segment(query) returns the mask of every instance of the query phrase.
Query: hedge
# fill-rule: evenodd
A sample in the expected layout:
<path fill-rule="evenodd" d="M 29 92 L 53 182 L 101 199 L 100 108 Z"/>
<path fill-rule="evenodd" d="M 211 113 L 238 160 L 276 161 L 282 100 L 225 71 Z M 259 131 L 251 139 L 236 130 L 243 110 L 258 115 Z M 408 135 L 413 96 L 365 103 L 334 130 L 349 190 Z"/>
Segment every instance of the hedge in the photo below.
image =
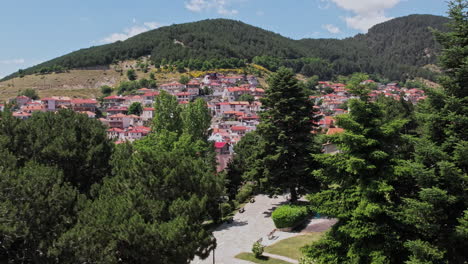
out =
<path fill-rule="evenodd" d="M 279 228 L 287 228 L 294 227 L 299 224 L 309 216 L 309 211 L 308 207 L 304 206 L 284 205 L 277 208 L 272 214 L 272 218 L 276 227 Z"/>

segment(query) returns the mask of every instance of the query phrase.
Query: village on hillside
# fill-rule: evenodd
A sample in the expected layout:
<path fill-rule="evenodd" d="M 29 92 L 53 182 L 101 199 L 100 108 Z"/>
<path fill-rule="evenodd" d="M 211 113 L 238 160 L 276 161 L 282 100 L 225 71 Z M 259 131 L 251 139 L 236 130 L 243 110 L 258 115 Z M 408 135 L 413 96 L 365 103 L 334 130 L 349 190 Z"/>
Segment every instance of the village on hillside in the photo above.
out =
<path fill-rule="evenodd" d="M 223 170 L 234 153 L 234 147 L 246 133 L 255 130 L 260 121 L 259 113 L 262 109 L 261 99 L 265 94 L 265 90 L 260 87 L 257 77 L 250 75 L 225 75 L 217 73 L 212 73 L 200 78 L 193 78 L 185 85 L 176 81 L 162 84 L 156 89 L 141 88 L 131 95 L 112 95 L 103 98 L 101 102 L 94 98 L 86 98 L 82 99 L 56 96 L 34 100 L 25 96 L 18 96 L 9 100 L 14 106 L 13 116 L 23 120 L 30 117 L 36 112 L 57 111 L 61 109 L 71 109 L 76 112 L 85 114 L 90 118 L 98 118 L 104 125 L 108 127 L 107 134 L 117 145 L 126 141 L 130 142 L 143 138 L 151 132 L 150 123 L 155 113 L 154 104 L 156 96 L 163 90 L 176 97 L 179 104 L 185 105 L 199 97 L 204 99 L 213 116 L 209 140 L 213 142 L 217 153 L 219 171 Z M 334 116 L 349 112 L 345 102 L 354 97 L 349 92 L 345 84 L 322 81 L 316 87 L 321 95 L 310 96 L 319 115 L 318 128 L 319 132 L 329 134 L 339 133 L 344 131 L 336 126 Z M 368 79 L 365 83 L 372 83 L 375 88 L 369 95 L 372 101 L 379 96 L 391 97 L 398 101 L 402 98 L 414 104 L 426 97 L 422 89 L 399 87 L 397 83 L 381 84 Z M 134 103 L 140 103 L 143 107 L 141 115 L 128 114 L 129 107 Z M 324 144 L 323 148 L 325 153 L 334 153 L 338 149 L 332 144 Z M 3 111 L 5 106 L 0 103 L 0 110 Z"/>

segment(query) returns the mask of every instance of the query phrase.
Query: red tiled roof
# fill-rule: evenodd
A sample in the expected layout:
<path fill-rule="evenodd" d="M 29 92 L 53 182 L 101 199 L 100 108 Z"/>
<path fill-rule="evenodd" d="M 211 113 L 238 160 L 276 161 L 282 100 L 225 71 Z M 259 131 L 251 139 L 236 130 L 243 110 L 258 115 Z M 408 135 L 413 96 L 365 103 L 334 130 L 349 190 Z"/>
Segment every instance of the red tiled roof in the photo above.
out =
<path fill-rule="evenodd" d="M 247 130 L 247 127 L 243 126 L 232 126 L 231 129 L 233 131 L 243 131 Z"/>
<path fill-rule="evenodd" d="M 344 132 L 344 129 L 340 128 L 329 128 L 326 134 L 327 135 L 332 135 L 342 133 Z"/>
<path fill-rule="evenodd" d="M 148 97 L 149 96 L 158 96 L 160 93 L 157 91 L 153 92 L 148 92 L 143 95 L 144 96 Z"/>
<path fill-rule="evenodd" d="M 227 143 L 225 142 L 215 142 L 215 148 L 220 149 L 226 146 Z"/>
<path fill-rule="evenodd" d="M 72 99 L 71 102 L 73 104 L 97 104 L 97 101 L 94 99 Z"/>
<path fill-rule="evenodd" d="M 115 132 L 120 133 L 124 131 L 125 130 L 123 130 L 119 128 L 110 128 L 112 129 L 108 129 L 107 132 Z"/>

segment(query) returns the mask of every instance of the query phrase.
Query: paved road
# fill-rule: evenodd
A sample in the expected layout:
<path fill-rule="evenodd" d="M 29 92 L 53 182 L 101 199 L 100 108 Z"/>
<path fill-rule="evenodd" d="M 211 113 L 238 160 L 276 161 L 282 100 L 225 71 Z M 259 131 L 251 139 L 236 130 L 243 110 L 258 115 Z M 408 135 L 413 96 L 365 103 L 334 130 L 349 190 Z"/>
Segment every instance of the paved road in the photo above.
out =
<path fill-rule="evenodd" d="M 240 260 L 235 258 L 236 255 L 243 252 L 251 252 L 252 244 L 261 238 L 263 245 L 267 246 L 284 239 L 300 235 L 306 232 L 321 232 L 326 230 L 332 226 L 337 221 L 332 219 L 312 219 L 307 223 L 305 228 L 300 232 L 282 232 L 278 231 L 274 232 L 272 240 L 268 239 L 268 235 L 275 227 L 270 215 L 276 207 L 287 202 L 284 196 L 280 196 L 276 198 L 270 198 L 265 195 L 259 195 L 255 197 L 255 203 L 248 203 L 245 207 L 245 213 L 237 213 L 234 217 L 234 222 L 230 224 L 225 223 L 216 229 L 213 233 L 217 240 L 217 247 L 215 253 L 216 264 L 251 264 L 251 262 Z M 206 260 L 195 259 L 191 264 L 213 264 L 213 256 L 211 255 Z"/>
<path fill-rule="evenodd" d="M 245 212 L 241 214 L 237 213 L 234 217 L 234 222 L 230 224 L 224 223 L 213 232 L 217 240 L 217 248 L 215 252 L 216 264 L 250 264 L 250 262 L 244 261 L 234 258 L 238 254 L 242 252 L 250 252 L 254 242 L 263 237 L 265 237 L 275 228 L 273 222 L 270 217 L 273 210 L 278 206 L 287 201 L 282 195 L 277 198 L 270 198 L 264 195 L 259 195 L 255 197 L 255 203 L 248 203 L 245 207 Z M 212 254 L 206 260 L 195 259 L 191 264 L 212 264 Z M 293 234 L 293 236 L 298 234 Z"/>

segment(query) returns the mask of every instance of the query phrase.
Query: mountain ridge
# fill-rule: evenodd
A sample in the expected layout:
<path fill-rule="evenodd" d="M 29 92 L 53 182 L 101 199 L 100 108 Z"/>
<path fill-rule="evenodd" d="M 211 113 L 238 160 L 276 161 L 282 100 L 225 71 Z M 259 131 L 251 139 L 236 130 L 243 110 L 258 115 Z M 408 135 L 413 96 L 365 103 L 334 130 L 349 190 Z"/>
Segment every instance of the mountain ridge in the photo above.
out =
<path fill-rule="evenodd" d="M 327 77 L 331 74 L 347 74 L 357 71 L 376 73 L 394 80 L 404 72 L 409 75 L 420 76 L 426 74 L 420 67 L 435 63 L 435 54 L 438 48 L 428 27 L 443 30 L 448 18 L 434 15 L 409 15 L 375 25 L 366 33 L 343 39 L 301 39 L 297 40 L 235 20 L 223 19 L 210 19 L 162 27 L 136 35 L 124 41 L 81 49 L 64 55 L 7 76 L 2 81 L 24 74 L 33 74 L 42 69 L 56 67 L 70 69 L 104 66 L 128 59 L 137 59 L 144 56 L 151 56 L 151 61 L 157 65 L 186 60 L 202 60 L 233 58 L 250 62 L 257 56 L 266 56 L 289 61 L 281 63 L 288 65 L 291 61 L 309 57 L 323 59 L 330 68 Z M 299 68 L 310 62 L 294 61 L 294 67 Z"/>

